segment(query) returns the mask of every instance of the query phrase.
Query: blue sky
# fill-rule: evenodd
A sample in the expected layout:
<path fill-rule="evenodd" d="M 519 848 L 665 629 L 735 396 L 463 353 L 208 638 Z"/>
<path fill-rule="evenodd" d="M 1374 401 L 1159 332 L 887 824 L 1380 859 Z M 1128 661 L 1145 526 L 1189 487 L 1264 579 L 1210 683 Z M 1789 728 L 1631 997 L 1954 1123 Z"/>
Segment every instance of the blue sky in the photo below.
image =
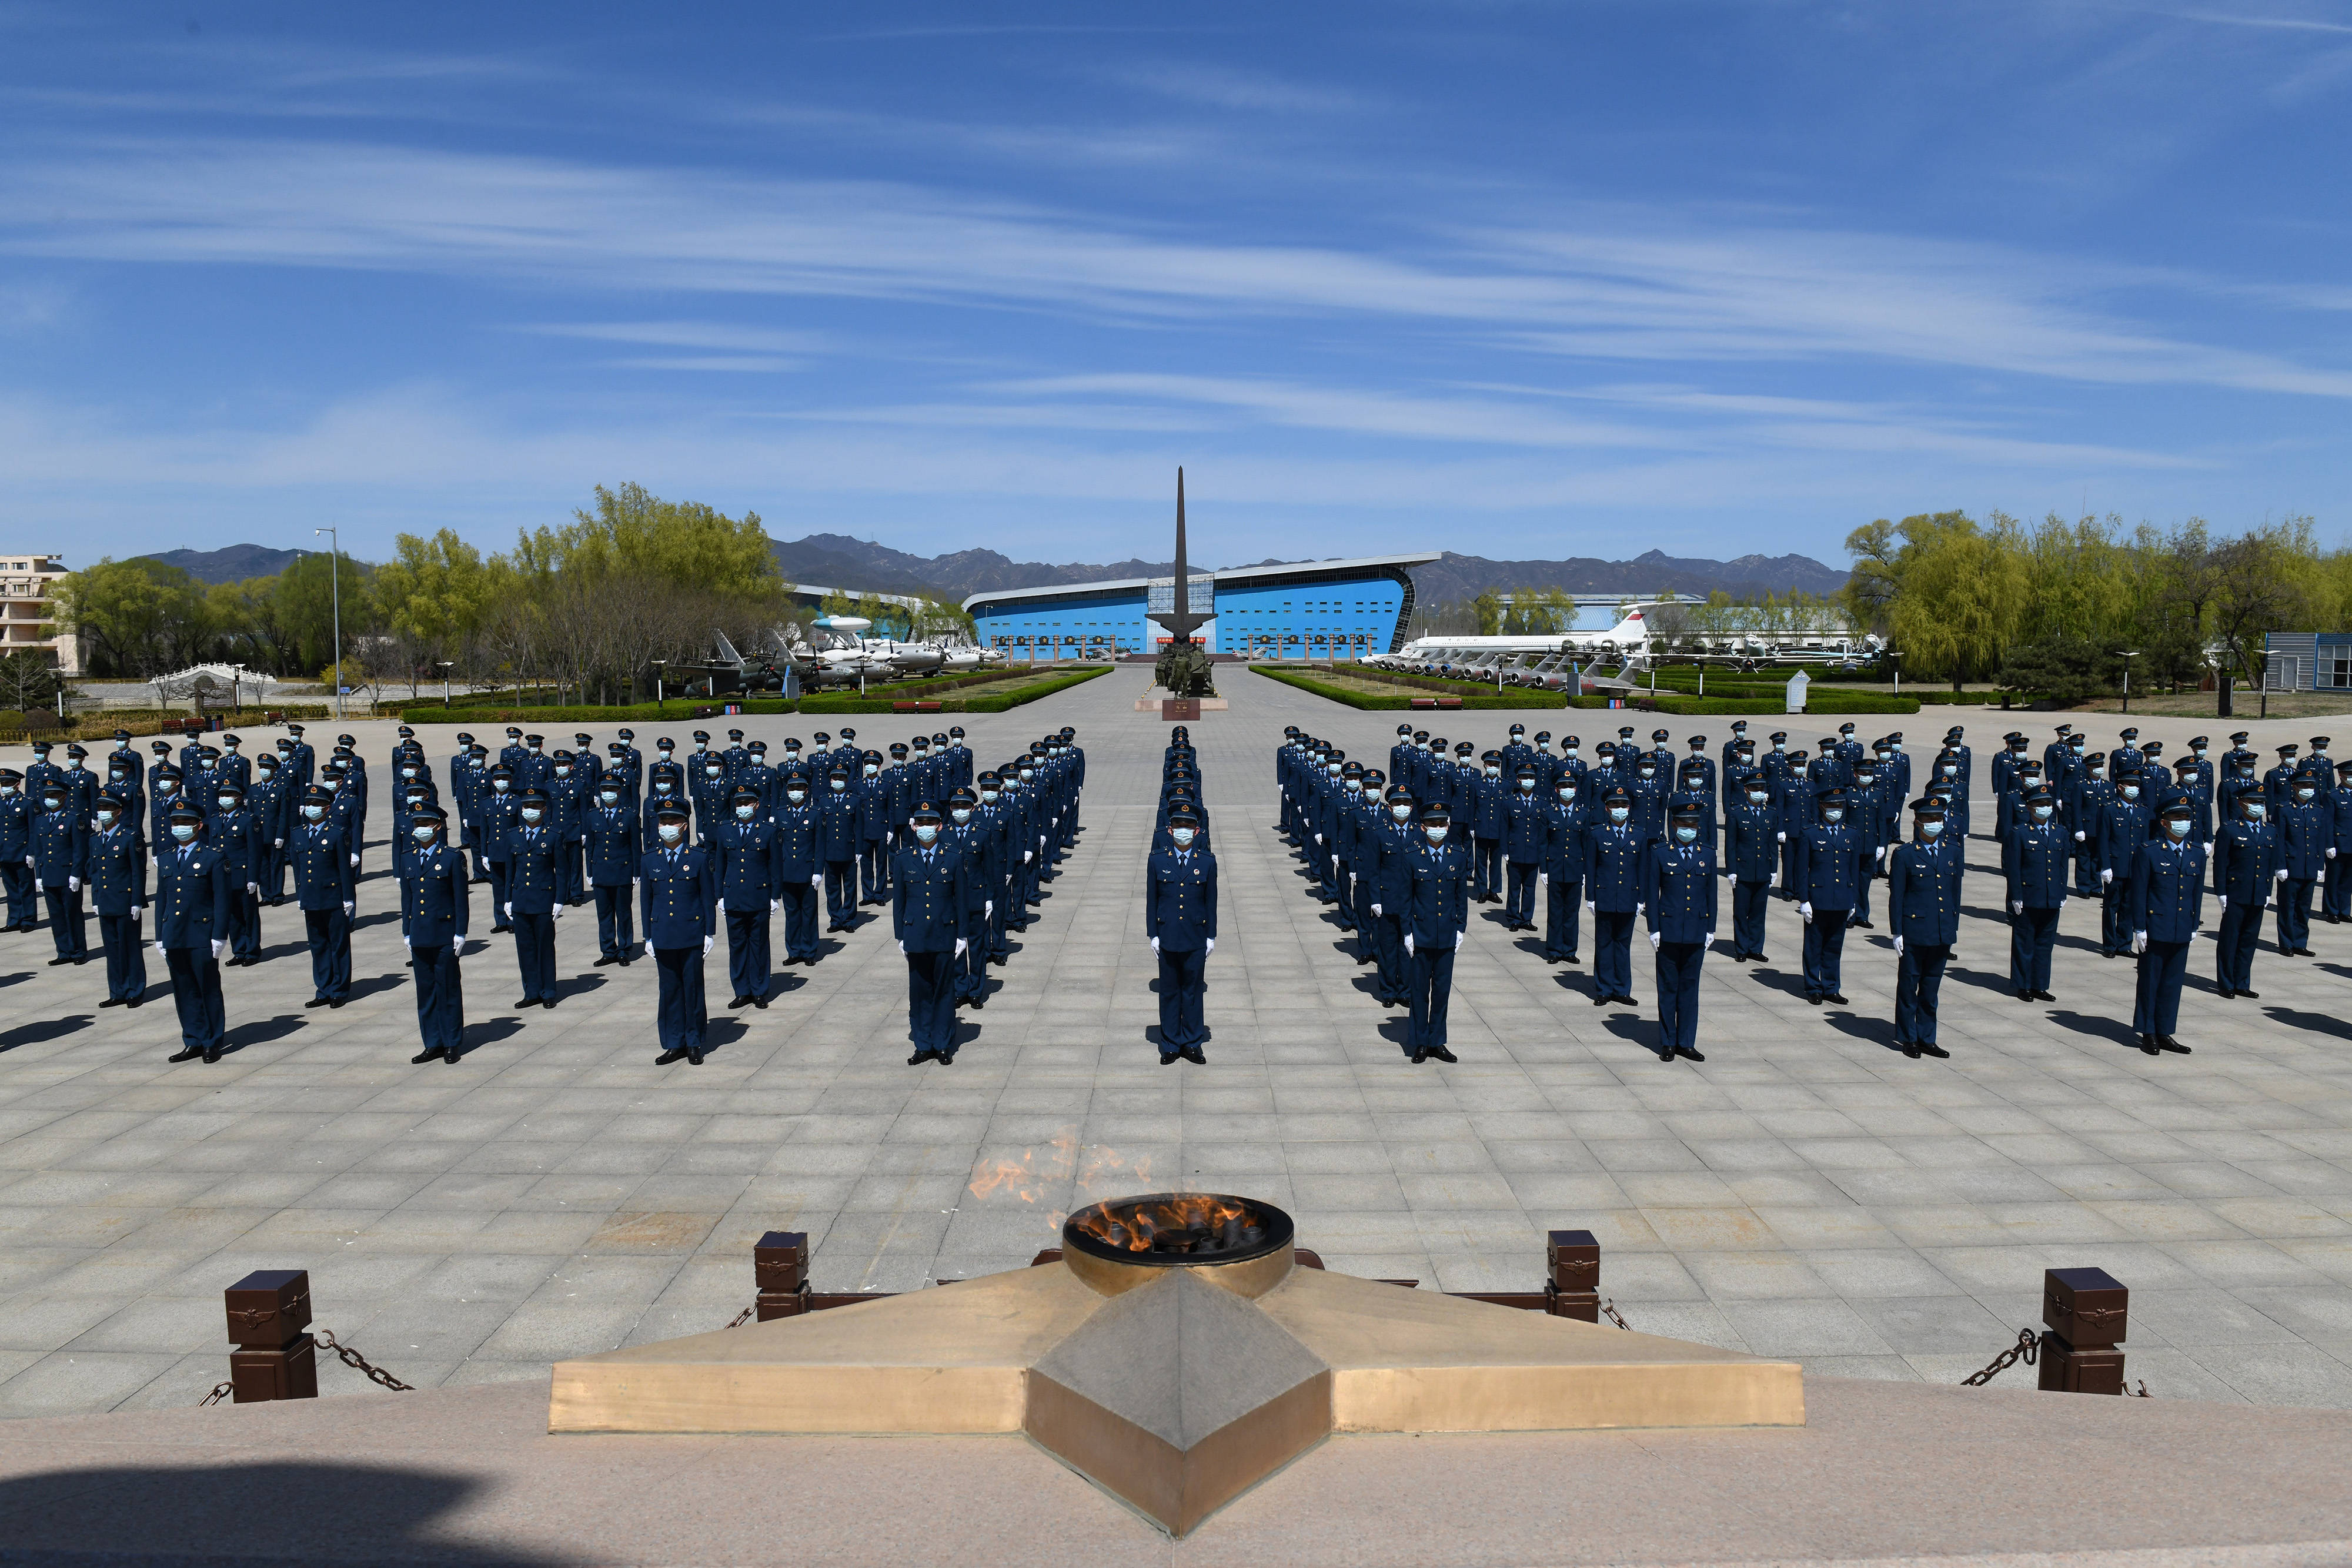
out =
<path fill-rule="evenodd" d="M 1804 551 L 1836 562 L 1855 523 L 1945 507 L 2242 526 L 2298 510 L 2341 540 L 2351 468 L 2351 4 L 1463 4 L 809 6 L 56 5 L 0 0 L 0 454 L 14 543 L 70 559 L 241 541 L 302 546 L 327 522 L 362 556 L 444 525 L 490 549 L 623 480 L 762 517 L 776 538 L 838 530 L 922 553 L 988 546 L 1022 559 L 1105 560 L 1163 551 L 1174 465 L 1186 465 L 1197 560 L 1445 548 L 1506 557 Z"/>

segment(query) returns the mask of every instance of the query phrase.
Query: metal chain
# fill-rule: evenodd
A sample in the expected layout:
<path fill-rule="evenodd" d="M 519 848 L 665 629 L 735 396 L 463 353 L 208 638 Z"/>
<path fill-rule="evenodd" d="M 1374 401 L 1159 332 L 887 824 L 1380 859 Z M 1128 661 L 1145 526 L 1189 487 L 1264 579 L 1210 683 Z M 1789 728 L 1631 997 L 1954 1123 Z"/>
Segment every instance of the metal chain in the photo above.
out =
<path fill-rule="evenodd" d="M 756 1304 L 745 1307 L 726 1327 L 730 1328 L 741 1326 L 751 1321 L 758 1310 Z"/>
<path fill-rule="evenodd" d="M 1601 1311 L 1610 1321 L 1622 1330 L 1630 1332 L 1630 1325 L 1614 1308 L 1612 1299 L 1601 1302 Z"/>
<path fill-rule="evenodd" d="M 341 1343 L 331 1333 L 323 1329 L 316 1329 L 313 1333 L 317 1343 L 334 1353 L 345 1364 L 361 1372 L 372 1381 L 392 1391 L 414 1391 L 414 1387 L 371 1364 L 356 1351 Z"/>
<path fill-rule="evenodd" d="M 2019 1331 L 2018 1341 L 1986 1367 L 1963 1380 L 1963 1386 L 1978 1386 L 1987 1384 L 1997 1375 L 2021 1361 L 2029 1366 L 2036 1364 L 2039 1346 L 2038 1336 L 2031 1328 Z"/>
<path fill-rule="evenodd" d="M 200 1403 L 199 1407 L 209 1406 L 228 1396 L 233 1392 L 234 1385 L 228 1382 L 224 1382 L 215 1385 Z"/>
<path fill-rule="evenodd" d="M 2136 1389 L 2126 1390 L 2127 1393 L 2138 1397 L 2151 1397 L 2146 1386 L 2144 1380 L 2140 1380 Z"/>

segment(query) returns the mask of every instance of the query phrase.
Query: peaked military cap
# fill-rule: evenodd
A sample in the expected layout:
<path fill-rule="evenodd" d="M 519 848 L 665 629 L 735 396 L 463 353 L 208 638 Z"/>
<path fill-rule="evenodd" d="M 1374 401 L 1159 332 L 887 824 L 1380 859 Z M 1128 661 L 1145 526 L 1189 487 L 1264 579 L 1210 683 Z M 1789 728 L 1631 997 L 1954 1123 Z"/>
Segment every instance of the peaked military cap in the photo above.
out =
<path fill-rule="evenodd" d="M 1620 727 L 1618 733 L 1620 739 L 1631 739 L 1636 735 L 1634 726 L 1625 725 Z"/>
<path fill-rule="evenodd" d="M 1538 731 L 1535 734 L 1533 743 L 1538 747 L 1549 744 L 1552 737 L 1551 733 L 1548 731 Z"/>
<path fill-rule="evenodd" d="M 2119 731 L 2120 737 L 2127 742 L 2136 738 L 2141 731 L 2136 727 L 2127 727 Z"/>
<path fill-rule="evenodd" d="M 690 738 L 698 743 L 708 743 L 711 737 L 708 731 L 698 729 L 693 732 Z"/>
<path fill-rule="evenodd" d="M 950 727 L 949 734 L 951 738 L 959 741 L 964 738 L 965 731 L 961 726 Z"/>
<path fill-rule="evenodd" d="M 2088 768 L 2095 769 L 2104 768 L 2106 761 L 2106 754 L 2103 752 L 2093 752 L 2086 755 L 2084 759 L 2084 766 Z"/>
<path fill-rule="evenodd" d="M 1198 828 L 1202 820 L 1191 806 L 1181 804 L 1171 807 L 1168 819 L 1168 825 L 1171 830 L 1179 826 Z"/>
<path fill-rule="evenodd" d="M 1768 738 L 1775 744 L 1785 742 L 1788 737 L 1788 731 L 1772 732 Z"/>
<path fill-rule="evenodd" d="M 845 742 L 854 742 L 856 733 L 854 728 L 845 727 L 839 733 L 842 740 Z"/>
<path fill-rule="evenodd" d="M 977 792 L 969 786 L 959 785 L 950 792 L 949 800 L 950 806 L 973 807 L 977 805 Z"/>
<path fill-rule="evenodd" d="M 2185 800 L 2175 800 L 2165 804 L 2158 813 L 2161 818 L 2187 820 L 2194 816 L 2191 803 Z"/>
<path fill-rule="evenodd" d="M 1412 726 L 1409 723 L 1398 725 L 1396 733 L 1401 736 L 1409 737 L 1412 734 Z M 1290 731 L 1286 731 L 1286 734 L 1296 732 Z"/>
<path fill-rule="evenodd" d="M 543 735 L 532 734 L 523 737 L 527 745 L 534 748 L 540 747 L 543 745 L 544 739 Z"/>
<path fill-rule="evenodd" d="M 440 823 L 446 822 L 446 817 L 445 810 L 441 806 L 428 801 L 412 810 L 411 816 L 412 821 L 421 821 Z"/>
<path fill-rule="evenodd" d="M 682 821 L 688 819 L 688 811 L 684 804 L 677 801 L 665 801 L 656 806 L 656 816 L 657 821 Z"/>
<path fill-rule="evenodd" d="M 740 785 L 730 793 L 730 805 L 747 802 L 757 803 L 761 798 L 760 791 L 754 787 L 748 785 Z"/>
<path fill-rule="evenodd" d="M 2294 757 L 2300 747 L 2294 743 L 2290 742 L 2281 745 L 2277 749 L 2279 755 L 2283 758 Z"/>
<path fill-rule="evenodd" d="M 2210 743 L 2209 737 L 2204 736 L 2190 737 L 2188 743 L 2192 748 L 2207 747 Z"/>
<path fill-rule="evenodd" d="M 68 758 L 86 758 L 88 755 L 87 750 L 78 743 L 69 743 L 66 748 L 66 753 Z"/>
<path fill-rule="evenodd" d="M 618 737 L 625 742 L 632 741 L 634 737 L 634 733 L 632 729 L 624 727 L 617 731 Z"/>
<path fill-rule="evenodd" d="M 2324 752 L 2330 743 L 2330 737 L 2322 736 L 2312 737 L 2309 744 L 2315 752 Z"/>
<path fill-rule="evenodd" d="M 1671 818 L 1675 821 L 1700 821 L 1705 815 L 1704 803 L 1693 802 L 1685 802 L 1675 805 L 1671 811 Z"/>
<path fill-rule="evenodd" d="M 2073 730 L 2073 727 L 2070 723 L 2061 722 L 2055 727 L 2056 734 L 2061 737 L 2066 736 Z"/>
<path fill-rule="evenodd" d="M 1612 807 L 1622 805 L 1630 809 L 1631 800 L 1629 793 L 1622 785 L 1612 789 L 1603 799 L 1603 805 Z"/>
<path fill-rule="evenodd" d="M 767 748 L 765 741 L 755 739 L 749 744 L 746 750 L 756 756 L 764 756 Z M 797 743 L 787 741 L 787 749 L 797 749 Z"/>
<path fill-rule="evenodd" d="M 0 782 L 14 784 L 22 782 L 22 773 L 13 768 L 0 768 Z"/>
<path fill-rule="evenodd" d="M 1482 754 L 1480 758 L 1481 763 L 1500 762 L 1501 754 L 1499 750 L 1490 748 Z"/>
<path fill-rule="evenodd" d="M 1670 732 L 1664 728 L 1658 728 L 1652 733 L 1651 739 L 1654 744 L 1663 744 L 1670 741 Z"/>
<path fill-rule="evenodd" d="M 929 743 L 928 737 L 922 734 L 919 733 L 911 737 L 911 744 L 915 748 L 928 749 Z M 1042 747 L 1043 741 L 1036 743 Z"/>
<path fill-rule="evenodd" d="M 1947 740 L 1958 739 L 1964 735 L 1964 727 L 1958 725 L 1955 725 L 1947 729 Z"/>
<path fill-rule="evenodd" d="M 221 781 L 215 788 L 215 796 L 234 796 L 241 800 L 245 794 L 243 787 L 232 779 Z"/>
<path fill-rule="evenodd" d="M 1413 738 L 1416 744 L 1425 743 L 1429 737 L 1428 732 L 1424 730 L 1414 730 Z"/>
<path fill-rule="evenodd" d="M 1731 730 L 1736 733 L 1744 731 L 1748 727 L 1747 719 L 1741 718 L 1734 720 L 1730 727 Z"/>
<path fill-rule="evenodd" d="M 2183 756 L 2175 762 L 2174 766 L 2177 770 L 2192 771 L 2198 767 L 2196 759 L 2191 756 Z"/>
<path fill-rule="evenodd" d="M 593 736 L 589 731 L 574 732 L 574 741 L 576 746 L 586 747 L 593 745 Z"/>
<path fill-rule="evenodd" d="M 1354 761 L 1347 761 L 1341 768 L 1342 778 L 1360 777 L 1362 770 L 1361 765 Z M 1193 776 L 1187 770 L 1180 770 L 1178 777 L 1189 778 Z"/>
<path fill-rule="evenodd" d="M 1909 809 L 1915 815 L 1944 815 L 1947 811 L 1947 799 L 1942 793 L 1933 790 L 1910 802 Z"/>
<path fill-rule="evenodd" d="M 942 732 L 934 732 L 932 737 L 932 744 L 936 747 L 945 747 L 948 742 L 948 737 Z"/>
<path fill-rule="evenodd" d="M 306 788 L 302 799 L 304 804 L 331 804 L 333 800 L 333 792 L 316 783 Z"/>
<path fill-rule="evenodd" d="M 1442 800 L 1433 800 L 1422 807 L 1419 819 L 1425 823 L 1434 822 L 1450 823 L 1452 813 L 1450 806 Z"/>
<path fill-rule="evenodd" d="M 1833 787 L 1819 791 L 1816 796 L 1816 803 L 1820 805 L 1844 804 L 1846 791 L 1842 787 Z"/>
<path fill-rule="evenodd" d="M 1508 733 L 1512 735 L 1521 735 L 1526 733 L 1525 725 L 1515 723 L 1509 727 Z"/>
<path fill-rule="evenodd" d="M 1391 786 L 1386 792 L 1385 797 L 1386 803 L 1392 805 L 1402 802 L 1410 803 L 1412 798 L 1409 789 L 1401 782 Z"/>
<path fill-rule="evenodd" d="M 2234 732 L 2230 737 L 2233 744 L 2242 747 L 2250 737 L 2250 732 Z"/>
<path fill-rule="evenodd" d="M 1849 721 L 1841 725 L 1839 732 L 1843 735 L 1849 735 L 1854 732 L 1858 727 L 1853 722 Z"/>
<path fill-rule="evenodd" d="M 549 803 L 550 798 L 547 792 L 543 789 L 532 787 L 522 791 L 520 798 L 525 805 L 538 804 L 542 805 Z"/>
<path fill-rule="evenodd" d="M 234 733 L 229 733 L 223 736 L 223 745 L 234 748 L 242 745 L 241 737 Z"/>
<path fill-rule="evenodd" d="M 191 821 L 200 824 L 205 821 L 204 812 L 194 805 L 184 802 L 173 807 L 167 815 L 172 822 Z"/>
<path fill-rule="evenodd" d="M 909 816 L 910 822 L 928 821 L 937 823 L 942 821 L 942 813 L 935 804 L 929 801 L 917 803 Z"/>
<path fill-rule="evenodd" d="M 1695 735 L 1688 737 L 1687 744 L 1694 748 L 1700 748 L 1706 746 L 1707 737 L 1702 735 Z"/>

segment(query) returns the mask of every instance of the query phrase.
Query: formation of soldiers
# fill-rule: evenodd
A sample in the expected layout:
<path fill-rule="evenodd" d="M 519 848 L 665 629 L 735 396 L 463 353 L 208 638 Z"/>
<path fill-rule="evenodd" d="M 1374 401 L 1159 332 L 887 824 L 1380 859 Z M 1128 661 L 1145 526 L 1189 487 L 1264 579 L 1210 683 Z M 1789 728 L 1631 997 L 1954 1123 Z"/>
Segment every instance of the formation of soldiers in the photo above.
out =
<path fill-rule="evenodd" d="M 1181 1059 L 1203 1065 L 1205 964 L 1215 946 L 1217 925 L 1217 871 L 1201 787 L 1198 759 L 1185 726 L 1177 726 L 1163 754 L 1160 789 L 1146 870 L 1146 932 L 1159 966 L 1160 1061 L 1163 1066 Z"/>
<path fill-rule="evenodd" d="M 1497 904 L 1507 930 L 1533 931 L 1540 895 L 1546 961 L 1580 965 L 1580 914 L 1593 918 L 1592 1004 L 1633 1004 L 1631 946 L 1639 920 L 1654 952 L 1661 1059 L 1704 1060 L 1695 1047 L 1700 967 L 1717 939 L 1723 898 L 1731 903 L 1729 955 L 1736 963 L 1766 960 L 1766 911 L 1774 898 L 1795 904 L 1802 925 L 1801 988 L 1811 1004 L 1842 1004 L 1844 933 L 1873 928 L 1873 884 L 1881 881 L 1896 966 L 1895 1044 L 1911 1058 L 1948 1055 L 1937 1040 L 1941 980 L 1958 940 L 1971 823 L 1997 843 L 2011 941 L 2010 992 L 2047 1002 L 2059 915 L 2070 896 L 2100 900 L 2102 955 L 2135 957 L 2139 971 L 2132 1033 L 2147 1054 L 2189 1051 L 2176 1037 L 2188 956 L 2209 890 L 2218 902 L 2217 988 L 2222 998 L 2249 998 L 2265 911 L 2275 910 L 2277 951 L 2306 957 L 2313 904 L 2329 923 L 2352 919 L 2352 761 L 2331 763 L 2326 736 L 2284 747 L 2266 772 L 2241 732 L 2218 759 L 2201 736 L 2173 761 L 2128 727 L 2105 754 L 2068 724 L 2037 758 L 2021 732 L 1989 760 L 1989 813 L 1972 799 L 1972 756 L 1957 725 L 1916 779 L 1900 732 L 1864 744 L 1847 722 L 1810 753 L 1782 731 L 1759 746 L 1741 719 L 1715 757 L 1696 735 L 1679 754 L 1664 728 L 1643 747 L 1627 725 L 1587 765 L 1579 737 L 1510 728 L 1508 744 L 1485 752 L 1402 724 L 1384 772 L 1293 727 L 1276 755 L 1282 831 L 1297 847 L 1314 893 L 1359 939 L 1381 1003 L 1409 1008 L 1408 1055 L 1448 1061 L 1444 1025 L 1453 960 L 1474 903 Z"/>
<path fill-rule="evenodd" d="M 1076 833 L 1085 763 L 1069 729 L 1040 740 L 1002 768 L 975 774 L 962 728 L 860 751 L 854 730 L 784 741 L 778 758 L 735 729 L 721 750 L 700 730 L 685 754 L 663 737 L 648 764 L 623 728 L 601 758 L 585 732 L 566 750 L 513 727 L 497 757 L 465 733 L 439 773 L 405 725 L 391 761 L 392 862 L 424 1048 L 414 1062 L 460 1060 L 465 1019 L 460 967 L 469 933 L 472 886 L 489 885 L 493 932 L 514 935 L 524 1008 L 558 1006 L 555 927 L 567 909 L 594 907 L 601 967 L 651 955 L 659 968 L 658 1062 L 702 1062 L 707 1027 L 702 964 L 724 930 L 733 1008 L 766 1008 L 772 995 L 772 918 L 784 915 L 783 966 L 820 961 L 819 900 L 828 933 L 856 930 L 865 907 L 887 904 L 910 969 L 911 1061 L 953 1060 L 955 1008 L 985 1006 L 987 964 L 1002 964 Z M 0 882 L 11 932 L 49 925 L 58 966 L 88 961 L 88 913 L 98 915 L 110 1006 L 141 1007 L 148 993 L 142 925 L 152 906 L 181 1025 L 179 1061 L 219 1061 L 226 1042 L 221 969 L 260 962 L 262 910 L 296 903 L 312 966 L 313 1008 L 342 1008 L 352 992 L 351 936 L 363 876 L 370 779 L 351 735 L 340 736 L 323 765 L 295 723 L 272 749 L 247 758 L 239 736 L 154 744 L 152 766 L 121 730 L 99 773 L 78 744 L 57 765 L 46 742 L 24 773 L 0 768 Z"/>

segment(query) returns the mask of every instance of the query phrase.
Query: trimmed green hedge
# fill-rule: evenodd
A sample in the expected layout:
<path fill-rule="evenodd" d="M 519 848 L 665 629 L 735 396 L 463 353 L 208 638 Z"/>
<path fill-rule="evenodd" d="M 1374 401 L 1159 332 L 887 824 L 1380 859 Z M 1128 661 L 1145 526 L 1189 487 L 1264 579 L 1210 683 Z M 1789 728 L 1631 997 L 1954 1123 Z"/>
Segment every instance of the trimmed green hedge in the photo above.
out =
<path fill-rule="evenodd" d="M 720 699 L 622 706 L 490 707 L 485 706 L 443 708 L 438 704 L 404 707 L 398 715 L 404 723 L 412 724 L 489 726 L 656 722 L 691 722 L 698 712 L 707 716 L 719 716 L 730 701 L 748 715 L 792 714 L 797 705 L 778 699 Z"/>
<path fill-rule="evenodd" d="M 1250 670 L 1289 685 L 1363 711 L 1412 711 L 1413 699 L 1410 694 L 1374 695 L 1320 681 L 1297 671 L 1268 664 L 1251 664 Z M 1509 688 L 1498 696 L 1491 688 L 1458 683 L 1416 680 L 1413 685 L 1437 688 L 1449 697 L 1458 695 L 1462 709 L 1561 709 L 1568 705 L 1563 694 Z"/>
<path fill-rule="evenodd" d="M 1115 665 L 1102 664 L 1041 678 L 1033 684 L 1002 694 L 967 698 L 940 697 L 940 714 L 999 713 L 1041 699 L 1111 672 Z M 809 715 L 830 715 L 893 714 L 896 700 L 932 700 L 917 690 L 896 699 L 874 696 L 870 688 L 868 696 L 812 696 L 802 701 L 800 712 Z M 941 682 L 924 683 L 933 690 L 941 689 Z M 1001 673 L 989 678 L 1002 679 Z"/>
<path fill-rule="evenodd" d="M 1702 698 L 1661 690 L 1654 699 L 1646 689 L 1629 694 L 1623 699 L 1626 711 L 1645 711 L 1690 716 L 1757 716 L 1786 713 L 1785 696 L 1759 699 L 1709 696 Z M 1913 715 L 1919 711 L 1919 702 L 1908 696 L 1899 698 L 1885 694 L 1841 692 L 1829 694 L 1814 689 L 1808 691 L 1807 716 L 1869 714 Z M 1583 710 L 1607 709 L 1611 698 L 1600 695 L 1574 698 L 1573 706 Z"/>

